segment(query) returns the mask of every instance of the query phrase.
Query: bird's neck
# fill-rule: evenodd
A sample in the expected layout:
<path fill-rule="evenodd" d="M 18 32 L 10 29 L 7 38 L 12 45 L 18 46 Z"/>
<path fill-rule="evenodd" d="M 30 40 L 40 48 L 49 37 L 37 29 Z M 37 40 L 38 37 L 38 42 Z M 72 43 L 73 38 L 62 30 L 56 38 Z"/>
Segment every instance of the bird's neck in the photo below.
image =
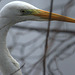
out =
<path fill-rule="evenodd" d="M 3 75 L 9 75 L 19 69 L 19 65 L 17 61 L 10 55 L 9 51 L 6 46 L 6 39 L 7 33 L 9 29 L 12 24 L 10 23 L 8 23 L 4 21 L 0 20 L 0 68 L 3 73 Z M 17 71 L 17 72 L 12 75 L 22 75 L 21 72 L 22 71 Z M 4 24 L 5 24 L 5 25 L 4 26 Z M 9 25 L 8 26 L 8 24 L 9 24 Z"/>

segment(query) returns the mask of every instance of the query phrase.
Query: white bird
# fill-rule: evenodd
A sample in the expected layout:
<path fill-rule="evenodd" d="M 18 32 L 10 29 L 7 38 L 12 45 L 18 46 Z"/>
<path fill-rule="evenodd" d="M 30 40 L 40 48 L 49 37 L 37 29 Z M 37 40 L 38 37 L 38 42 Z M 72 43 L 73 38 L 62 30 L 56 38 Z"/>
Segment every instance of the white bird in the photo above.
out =
<path fill-rule="evenodd" d="M 18 70 L 20 67 L 19 68 L 19 63 L 10 55 L 9 51 L 6 46 L 6 39 L 7 33 L 10 27 L 15 24 L 19 22 L 30 20 L 30 21 L 32 20 L 39 21 L 43 21 L 48 20 L 49 16 L 49 12 L 47 11 L 42 10 L 37 8 L 32 5 L 31 5 L 28 3 L 20 1 L 15 1 L 11 2 L 7 4 L 1 9 L 0 14 L 0 67 L 1 71 L 3 74 L 4 75 L 9 75 L 13 73 L 13 74 L 14 75 L 22 75 L 21 70 L 17 71 L 18 72 L 14 73 L 17 69 Z M 71 22 L 75 23 L 75 19 L 74 19 L 60 15 L 53 13 L 52 14 L 52 20 L 56 20 L 60 21 Z"/>

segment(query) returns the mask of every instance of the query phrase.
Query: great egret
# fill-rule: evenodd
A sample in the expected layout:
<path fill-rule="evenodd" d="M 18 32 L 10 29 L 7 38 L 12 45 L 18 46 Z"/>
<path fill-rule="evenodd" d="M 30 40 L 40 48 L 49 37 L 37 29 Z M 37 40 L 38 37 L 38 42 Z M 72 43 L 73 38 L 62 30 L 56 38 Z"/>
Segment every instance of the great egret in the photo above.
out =
<path fill-rule="evenodd" d="M 19 22 L 30 20 L 37 21 L 43 21 L 48 20 L 49 16 L 49 12 L 47 11 L 42 10 L 37 8 L 32 5 L 31 5 L 28 3 L 20 1 L 15 1 L 11 2 L 7 4 L 1 9 L 0 14 L 0 68 L 3 74 L 4 75 L 9 75 L 13 73 L 14 72 L 19 69 L 19 65 L 17 61 L 10 55 L 9 51 L 6 46 L 6 36 L 8 31 L 11 26 Z M 75 23 L 75 19 L 74 19 L 57 14 L 53 13 L 52 14 L 52 20 L 56 20 L 60 21 L 71 22 Z M 22 75 L 21 70 L 18 71 L 12 75 Z"/>

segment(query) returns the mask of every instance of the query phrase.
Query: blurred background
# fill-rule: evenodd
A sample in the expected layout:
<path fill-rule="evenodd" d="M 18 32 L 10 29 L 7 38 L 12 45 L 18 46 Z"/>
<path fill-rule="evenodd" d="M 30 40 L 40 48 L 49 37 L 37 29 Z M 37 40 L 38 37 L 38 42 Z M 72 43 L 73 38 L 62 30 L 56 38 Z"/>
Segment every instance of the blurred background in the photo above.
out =
<path fill-rule="evenodd" d="M 12 56 L 20 63 L 20 67 L 21 66 L 25 63 L 25 64 L 21 69 L 23 73 L 23 75 L 43 75 L 43 58 L 45 47 L 46 34 L 47 32 L 48 21 L 43 22 L 29 21 L 25 21 L 27 22 L 22 22 L 15 25 L 11 27 L 11 28 L 8 33 L 7 38 L 7 47 L 8 47 L 10 51 Z M 46 70 L 47 74 L 45 75 L 75 75 L 75 24 L 73 23 L 53 21 L 52 20 L 50 28 L 48 44 L 48 48 L 46 60 L 47 61 L 46 65 L 47 71 Z M 56 13 L 70 17 L 75 18 L 75 0 L 54 0 L 53 3 L 53 12 Z M 51 0 L 18 0 L 20 1 L 24 1 L 29 3 L 41 9 L 43 9 L 47 11 L 49 11 L 50 7 L 50 4 Z M 6 4 L 9 2 L 13 1 L 17 1 L 15 0 L 1 0 L 0 5 L 0 9 Z M 2 75 L 1 73 L 0 75 Z"/>

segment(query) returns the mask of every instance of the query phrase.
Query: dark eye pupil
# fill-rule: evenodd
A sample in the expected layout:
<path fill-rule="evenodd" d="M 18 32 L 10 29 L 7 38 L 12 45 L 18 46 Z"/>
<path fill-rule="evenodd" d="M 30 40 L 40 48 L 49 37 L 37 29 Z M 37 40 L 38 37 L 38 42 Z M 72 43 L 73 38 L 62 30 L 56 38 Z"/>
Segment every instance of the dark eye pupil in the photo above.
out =
<path fill-rule="evenodd" d="M 24 12 L 24 10 L 21 10 L 21 12 Z"/>

